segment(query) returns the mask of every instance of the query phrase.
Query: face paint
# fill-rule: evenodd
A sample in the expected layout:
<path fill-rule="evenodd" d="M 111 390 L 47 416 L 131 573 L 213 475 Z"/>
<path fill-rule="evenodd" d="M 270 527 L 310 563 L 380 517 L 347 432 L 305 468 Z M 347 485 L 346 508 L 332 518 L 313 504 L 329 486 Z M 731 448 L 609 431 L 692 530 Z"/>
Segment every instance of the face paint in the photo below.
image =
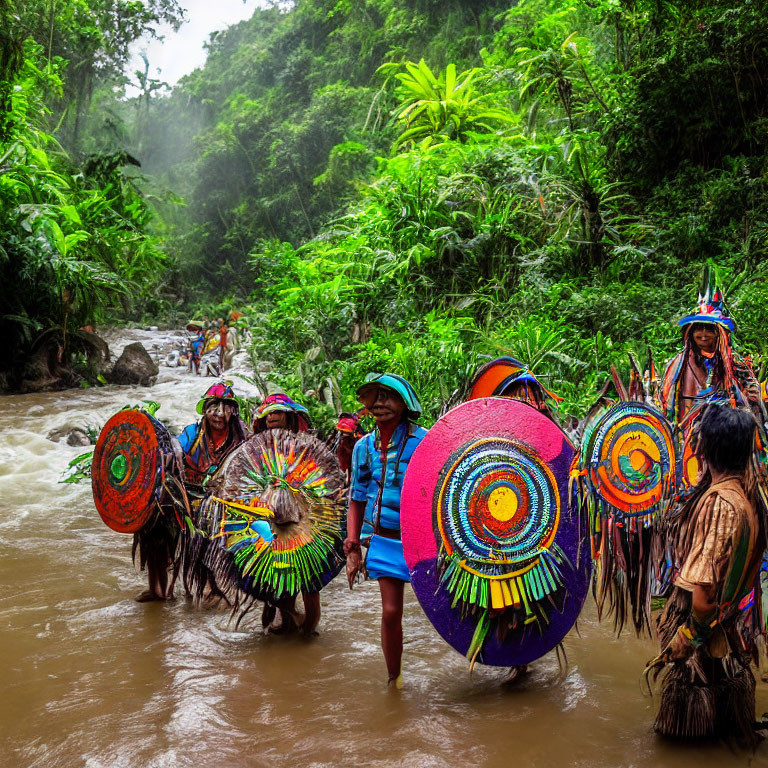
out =
<path fill-rule="evenodd" d="M 223 431 L 227 426 L 234 408 L 231 404 L 223 400 L 214 400 L 207 404 L 204 411 L 206 420 L 211 428 L 215 431 Z"/>

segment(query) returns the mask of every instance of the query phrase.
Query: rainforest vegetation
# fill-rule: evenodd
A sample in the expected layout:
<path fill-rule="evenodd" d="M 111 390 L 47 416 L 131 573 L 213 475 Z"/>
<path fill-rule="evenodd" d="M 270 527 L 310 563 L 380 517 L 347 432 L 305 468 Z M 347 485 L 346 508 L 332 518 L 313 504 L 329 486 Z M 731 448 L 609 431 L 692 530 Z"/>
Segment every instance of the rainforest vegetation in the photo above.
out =
<path fill-rule="evenodd" d="M 9 386 L 19 386 L 31 358 L 50 343 L 62 365 L 88 356 L 82 326 L 122 318 L 162 320 L 241 309 L 252 332 L 254 360 L 272 360 L 271 382 L 306 402 L 322 425 L 342 406 L 353 407 L 355 386 L 368 370 L 390 370 L 410 377 L 432 419 L 463 380 L 487 357 L 510 353 L 526 361 L 563 398 L 562 414 L 582 414 L 614 364 L 626 370 L 628 352 L 663 363 L 680 341 L 674 322 L 694 307 L 700 268 L 712 262 L 737 325 L 736 348 L 753 354 L 759 368 L 768 351 L 768 2 L 627 0 L 313 0 L 264 4 L 250 19 L 211 37 L 206 64 L 171 89 L 152 77 L 150 62 L 139 72 L 126 72 L 130 43 L 165 22 L 180 23 L 183 3 L 167 0 L 0 0 L 0 326 L 7 348 L 0 370 Z"/>

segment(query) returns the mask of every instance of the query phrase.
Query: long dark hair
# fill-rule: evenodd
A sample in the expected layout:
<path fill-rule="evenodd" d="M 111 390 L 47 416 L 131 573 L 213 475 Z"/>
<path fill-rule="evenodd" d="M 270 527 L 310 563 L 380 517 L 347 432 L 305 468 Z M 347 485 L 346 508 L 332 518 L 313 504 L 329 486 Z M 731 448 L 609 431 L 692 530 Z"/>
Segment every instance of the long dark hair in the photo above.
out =
<path fill-rule="evenodd" d="M 676 553 L 685 553 L 691 548 L 694 531 L 692 517 L 702 496 L 708 491 L 712 484 L 711 468 L 718 472 L 731 472 L 742 476 L 749 470 L 752 457 L 754 456 L 757 425 L 754 417 L 750 411 L 744 408 L 734 408 L 728 404 L 718 402 L 707 405 L 700 417 L 699 424 L 692 426 L 698 433 L 696 451 L 703 469 L 695 487 L 688 493 L 678 498 L 678 507 L 668 520 Z M 750 483 L 745 480 L 745 492 L 752 496 Z M 761 519 L 761 535 L 764 527 Z"/>
<path fill-rule="evenodd" d="M 705 325 L 703 323 L 694 323 L 686 328 L 685 335 L 685 344 L 693 354 L 694 361 L 697 366 L 702 369 L 706 369 L 708 363 L 712 362 L 714 365 L 713 382 L 723 383 L 725 380 L 725 369 L 721 351 L 720 335 L 727 332 L 716 324 L 712 324 L 718 337 L 718 340 L 713 358 L 707 358 L 702 352 L 696 343 L 693 337 L 693 333 L 697 326 Z"/>

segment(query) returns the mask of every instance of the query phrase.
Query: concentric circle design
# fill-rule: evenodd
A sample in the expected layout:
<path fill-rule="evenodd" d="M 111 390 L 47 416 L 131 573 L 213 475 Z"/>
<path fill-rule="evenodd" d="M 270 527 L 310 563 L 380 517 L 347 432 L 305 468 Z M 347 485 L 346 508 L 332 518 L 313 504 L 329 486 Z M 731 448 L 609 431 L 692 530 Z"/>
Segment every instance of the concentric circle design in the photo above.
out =
<path fill-rule="evenodd" d="M 602 418 L 590 436 L 587 448 L 583 455 L 591 483 L 597 494 L 614 509 L 631 516 L 645 514 L 675 488 L 676 459 L 672 428 L 661 412 L 641 402 L 621 402 L 612 407 Z"/>
<path fill-rule="evenodd" d="M 447 463 L 436 490 L 436 516 L 446 556 L 457 554 L 473 569 L 488 576 L 511 575 L 550 547 L 555 535 L 560 515 L 560 498 L 552 472 L 536 453 L 524 445 L 505 438 L 488 438 L 469 442 L 457 450 Z"/>
<path fill-rule="evenodd" d="M 591 567 L 578 517 L 567 505 L 569 473 L 575 450 L 557 425 L 528 404 L 506 398 L 490 397 L 469 400 L 443 415 L 417 446 L 407 469 L 401 497 L 401 526 L 404 553 L 414 591 L 429 620 L 449 644 L 472 661 L 495 666 L 523 665 L 541 656 L 560 643 L 577 618 L 586 595 Z"/>
<path fill-rule="evenodd" d="M 162 489 L 165 456 L 172 453 L 170 435 L 162 424 L 143 411 L 133 410 L 123 410 L 111 417 L 102 430 L 95 448 L 92 466 L 92 487 L 95 505 L 105 524 L 113 530 L 123 533 L 135 533 L 142 529 L 155 514 Z"/>
<path fill-rule="evenodd" d="M 700 465 L 692 444 L 692 431 L 689 431 L 684 441 L 681 464 L 682 462 L 682 480 L 684 485 L 690 488 L 695 486 L 698 482 L 700 474 Z"/>

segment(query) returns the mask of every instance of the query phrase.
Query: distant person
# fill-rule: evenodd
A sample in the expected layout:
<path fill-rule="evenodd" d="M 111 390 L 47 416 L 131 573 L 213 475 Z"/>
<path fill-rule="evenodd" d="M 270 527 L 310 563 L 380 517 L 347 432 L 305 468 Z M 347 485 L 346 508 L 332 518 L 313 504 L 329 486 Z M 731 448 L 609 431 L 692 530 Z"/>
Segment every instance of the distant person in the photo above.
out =
<path fill-rule="evenodd" d="M 363 408 L 354 413 L 342 412 L 339 416 L 335 428 L 335 433 L 332 446 L 338 460 L 340 467 L 345 476 L 347 486 L 351 479 L 352 456 L 355 445 L 366 433 L 361 421 L 368 413 L 367 409 Z"/>
<path fill-rule="evenodd" d="M 358 400 L 374 415 L 376 429 L 359 440 L 353 451 L 351 489 L 344 550 L 347 557 L 347 575 L 351 589 L 358 575 L 364 568 L 368 578 L 378 580 L 382 603 L 381 638 L 388 675 L 388 683 L 402 688 L 401 668 L 403 644 L 402 621 L 405 583 L 410 581 L 410 574 L 404 557 L 400 526 L 401 487 L 410 460 L 416 447 L 426 434 L 426 430 L 414 422 L 421 414 L 422 408 L 414 390 L 408 381 L 397 375 L 371 373 L 358 391 Z M 373 529 L 365 564 L 362 559 L 361 537 L 364 521 Z"/>
<path fill-rule="evenodd" d="M 206 340 L 205 334 L 203 330 L 203 322 L 195 321 L 190 321 L 186 327 L 189 343 L 189 371 L 200 376 L 200 363 Z"/>
<path fill-rule="evenodd" d="M 227 349 L 227 338 L 228 330 L 223 320 L 219 320 L 219 346 L 220 368 L 222 372 L 225 370 L 225 360 Z"/>

